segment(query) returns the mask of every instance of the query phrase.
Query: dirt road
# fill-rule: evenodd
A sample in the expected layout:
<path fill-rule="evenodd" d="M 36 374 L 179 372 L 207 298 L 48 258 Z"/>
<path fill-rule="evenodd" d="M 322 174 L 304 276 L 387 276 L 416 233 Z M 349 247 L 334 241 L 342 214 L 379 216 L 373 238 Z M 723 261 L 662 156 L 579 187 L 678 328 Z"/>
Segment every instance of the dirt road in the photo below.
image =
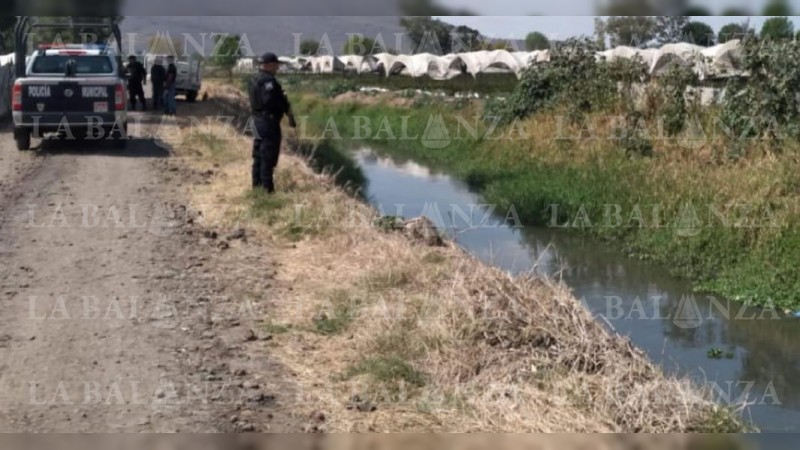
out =
<path fill-rule="evenodd" d="M 267 344 L 258 324 L 264 312 L 259 298 L 244 298 L 232 287 L 248 276 L 238 269 L 236 277 L 228 276 L 230 265 L 253 266 L 251 283 L 267 282 L 270 261 L 248 255 L 239 235 L 218 238 L 202 227 L 181 200 L 179 184 L 189 182 L 171 165 L 169 147 L 146 137 L 153 129 L 146 124 L 124 152 L 99 143 L 45 141 L 33 152 L 17 152 L 8 126 L 0 134 L 0 365 L 0 431 L 187 432 L 248 431 L 293 431 L 292 419 L 286 411 L 292 391 L 281 368 L 262 357 L 250 357 Z M 145 117 L 144 123 L 157 123 L 161 116 Z M 191 114 L 187 104 L 182 113 Z"/>

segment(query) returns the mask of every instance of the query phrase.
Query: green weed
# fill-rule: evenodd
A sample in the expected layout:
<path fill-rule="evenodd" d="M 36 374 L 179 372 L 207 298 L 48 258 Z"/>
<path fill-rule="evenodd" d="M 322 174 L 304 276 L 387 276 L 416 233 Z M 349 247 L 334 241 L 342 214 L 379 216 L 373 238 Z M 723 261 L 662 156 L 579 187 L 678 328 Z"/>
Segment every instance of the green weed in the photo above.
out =
<path fill-rule="evenodd" d="M 378 356 L 365 359 L 351 367 L 344 373 L 343 378 L 348 380 L 357 376 L 366 375 L 373 383 L 388 387 L 399 388 L 399 384 L 402 383 L 409 387 L 424 387 L 427 381 L 426 374 L 414 368 L 411 364 L 404 360 L 396 357 L 390 357 Z"/>
<path fill-rule="evenodd" d="M 323 335 L 335 335 L 345 332 L 354 319 L 357 309 L 360 305 L 360 301 L 352 297 L 350 293 L 344 290 L 337 290 L 332 293 L 329 299 L 329 305 L 314 321 L 314 327 L 316 332 Z"/>

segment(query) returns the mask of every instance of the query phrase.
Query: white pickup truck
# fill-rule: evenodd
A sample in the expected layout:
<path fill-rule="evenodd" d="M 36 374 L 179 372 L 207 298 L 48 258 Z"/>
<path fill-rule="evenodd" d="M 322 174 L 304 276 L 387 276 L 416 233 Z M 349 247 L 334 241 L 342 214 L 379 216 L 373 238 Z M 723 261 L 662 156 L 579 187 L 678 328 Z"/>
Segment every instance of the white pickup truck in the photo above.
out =
<path fill-rule="evenodd" d="M 200 58 L 188 57 L 176 59 L 175 63 L 177 70 L 176 90 L 178 95 L 184 95 L 187 101 L 194 102 L 197 98 L 202 86 L 202 64 Z M 166 63 L 167 55 L 146 54 L 144 58 L 146 71 L 149 77 L 151 69 L 158 58 L 166 68 Z"/>
<path fill-rule="evenodd" d="M 16 80 L 12 90 L 12 113 L 14 125 L 14 137 L 19 150 L 30 150 L 32 136 L 41 137 L 44 133 L 53 132 L 67 133 L 68 137 L 81 138 L 112 139 L 117 147 L 124 147 L 127 142 L 127 98 L 125 80 L 119 75 L 117 55 L 107 50 L 70 45 L 57 48 L 39 49 L 27 61 L 25 76 Z"/>

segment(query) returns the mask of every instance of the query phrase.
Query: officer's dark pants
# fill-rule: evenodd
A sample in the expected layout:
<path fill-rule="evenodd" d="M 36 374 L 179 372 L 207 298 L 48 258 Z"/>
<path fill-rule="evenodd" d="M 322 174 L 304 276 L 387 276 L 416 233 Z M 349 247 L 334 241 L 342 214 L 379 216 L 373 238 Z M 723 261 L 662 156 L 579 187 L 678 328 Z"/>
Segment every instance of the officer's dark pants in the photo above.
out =
<path fill-rule="evenodd" d="M 255 118 L 254 122 L 255 126 L 255 133 L 253 145 L 253 159 L 252 176 L 253 188 L 262 187 L 268 192 L 272 194 L 275 190 L 273 177 L 274 170 L 278 163 L 282 136 L 279 122 L 268 120 L 261 118 Z"/>
<path fill-rule="evenodd" d="M 129 95 L 129 99 L 132 110 L 136 108 L 137 97 L 142 105 L 142 109 L 146 109 L 145 97 L 143 87 L 141 83 L 129 83 L 128 87 Z"/>
<path fill-rule="evenodd" d="M 164 92 L 163 83 L 154 83 L 152 88 L 153 92 L 152 106 L 153 110 L 158 110 L 163 109 L 164 105 L 163 104 L 163 100 Z"/>

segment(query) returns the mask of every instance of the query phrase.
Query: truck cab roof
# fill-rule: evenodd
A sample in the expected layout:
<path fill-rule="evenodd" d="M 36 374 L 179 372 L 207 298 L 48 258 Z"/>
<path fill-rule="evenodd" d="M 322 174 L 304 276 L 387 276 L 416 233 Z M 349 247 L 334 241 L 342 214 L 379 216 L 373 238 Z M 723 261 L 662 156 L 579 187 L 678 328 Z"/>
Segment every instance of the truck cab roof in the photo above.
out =
<path fill-rule="evenodd" d="M 103 51 L 94 49 L 70 49 L 61 48 L 36 51 L 27 62 L 26 77 L 117 77 L 117 58 Z"/>

